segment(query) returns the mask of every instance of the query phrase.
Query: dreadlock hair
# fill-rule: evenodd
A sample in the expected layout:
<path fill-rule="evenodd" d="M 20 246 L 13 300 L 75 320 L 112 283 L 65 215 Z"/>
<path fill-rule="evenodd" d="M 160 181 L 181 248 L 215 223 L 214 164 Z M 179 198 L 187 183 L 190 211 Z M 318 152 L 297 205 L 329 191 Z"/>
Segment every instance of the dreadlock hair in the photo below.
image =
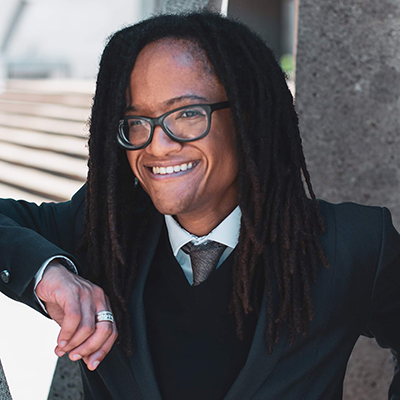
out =
<path fill-rule="evenodd" d="M 118 121 L 124 116 L 130 75 L 139 53 L 147 44 L 163 39 L 184 40 L 202 49 L 220 82 L 224 87 L 231 106 L 231 113 L 235 128 L 239 169 L 238 182 L 238 200 L 242 215 L 239 240 L 235 253 L 233 272 L 233 287 L 230 310 L 236 317 L 238 338 L 243 338 L 243 321 L 246 314 L 259 311 L 261 295 L 265 296 L 267 304 L 267 325 L 265 337 L 269 353 L 279 339 L 283 324 L 287 323 L 291 344 L 298 333 L 306 334 L 313 312 L 310 286 L 316 279 L 319 265 L 329 266 L 318 236 L 325 230 L 306 166 L 292 96 L 287 86 L 284 74 L 277 63 L 272 52 L 258 36 L 243 24 L 214 13 L 204 11 L 185 14 L 156 16 L 119 31 L 111 37 L 101 58 L 90 124 L 88 173 L 84 230 L 81 247 L 88 261 L 87 277 L 102 287 L 109 296 L 120 333 L 119 339 L 126 353 L 132 354 L 131 325 L 128 310 L 129 300 L 134 282 L 139 270 L 138 257 L 142 247 L 142 238 L 151 217 L 156 211 L 151 201 L 137 182 L 128 163 L 125 151 L 117 146 Z"/>

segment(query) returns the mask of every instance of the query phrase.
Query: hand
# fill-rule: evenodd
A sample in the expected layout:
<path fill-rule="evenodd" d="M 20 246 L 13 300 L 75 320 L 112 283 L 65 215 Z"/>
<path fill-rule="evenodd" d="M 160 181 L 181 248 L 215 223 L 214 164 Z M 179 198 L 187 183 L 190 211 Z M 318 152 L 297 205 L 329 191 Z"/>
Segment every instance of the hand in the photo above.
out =
<path fill-rule="evenodd" d="M 111 323 L 104 321 L 95 323 L 95 313 L 101 311 L 111 311 L 111 307 L 108 299 L 101 288 L 69 271 L 54 259 L 46 269 L 42 279 L 36 288 L 36 293 L 40 300 L 44 302 L 49 316 L 60 325 L 61 329 L 57 341 L 55 352 L 60 357 L 69 352 L 69 358 L 74 361 L 83 359 L 89 370 L 94 370 L 104 358 L 111 349 L 118 335 L 115 322 Z"/>

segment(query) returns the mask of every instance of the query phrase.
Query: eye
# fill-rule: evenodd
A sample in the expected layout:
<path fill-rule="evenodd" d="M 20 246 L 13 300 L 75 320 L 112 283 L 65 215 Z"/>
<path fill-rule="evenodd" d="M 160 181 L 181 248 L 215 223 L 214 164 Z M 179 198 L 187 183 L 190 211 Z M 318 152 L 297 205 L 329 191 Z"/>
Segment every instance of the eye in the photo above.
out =
<path fill-rule="evenodd" d="M 143 121 L 142 120 L 138 120 L 130 119 L 132 120 L 128 120 L 128 123 L 129 127 L 141 125 L 143 124 Z"/>
<path fill-rule="evenodd" d="M 189 109 L 191 110 L 184 110 L 179 114 L 178 118 L 193 118 L 201 115 L 201 113 L 197 110 Z"/>
<path fill-rule="evenodd" d="M 205 111 L 200 108 L 192 108 L 190 109 L 184 109 L 180 111 L 178 111 L 175 117 L 175 119 L 192 119 L 203 118 L 205 115 Z"/>
<path fill-rule="evenodd" d="M 145 127 L 146 121 L 138 119 L 129 119 L 126 121 L 128 127 L 131 131 L 141 129 Z"/>

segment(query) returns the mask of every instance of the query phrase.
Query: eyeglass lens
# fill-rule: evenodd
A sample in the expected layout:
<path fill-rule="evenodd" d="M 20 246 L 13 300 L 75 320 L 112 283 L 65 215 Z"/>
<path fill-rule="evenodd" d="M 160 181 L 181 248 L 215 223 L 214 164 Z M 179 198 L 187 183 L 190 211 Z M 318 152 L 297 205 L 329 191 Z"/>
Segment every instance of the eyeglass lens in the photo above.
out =
<path fill-rule="evenodd" d="M 178 138 L 185 139 L 195 139 L 203 135 L 206 131 L 208 127 L 208 116 L 206 111 L 201 107 L 192 106 L 184 109 L 178 110 L 166 116 L 163 121 L 164 127 L 168 129 L 172 134 Z M 146 120 L 141 118 L 129 117 L 124 120 L 123 131 L 126 138 L 131 144 L 138 147 L 141 146 L 147 142 L 151 133 L 151 124 Z"/>

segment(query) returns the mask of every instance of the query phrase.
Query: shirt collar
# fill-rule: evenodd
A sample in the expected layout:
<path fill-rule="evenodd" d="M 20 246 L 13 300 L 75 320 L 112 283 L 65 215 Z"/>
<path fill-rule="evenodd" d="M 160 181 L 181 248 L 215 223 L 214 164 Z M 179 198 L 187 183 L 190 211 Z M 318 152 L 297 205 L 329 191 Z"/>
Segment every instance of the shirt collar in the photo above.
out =
<path fill-rule="evenodd" d="M 188 232 L 183 228 L 179 224 L 171 215 L 164 215 L 168 233 L 168 235 L 175 258 L 180 248 L 187 243 L 192 241 L 196 244 L 200 244 L 206 240 L 213 240 L 233 249 L 237 246 L 240 229 L 241 211 L 238 205 L 223 221 L 206 236 L 198 237 Z"/>

